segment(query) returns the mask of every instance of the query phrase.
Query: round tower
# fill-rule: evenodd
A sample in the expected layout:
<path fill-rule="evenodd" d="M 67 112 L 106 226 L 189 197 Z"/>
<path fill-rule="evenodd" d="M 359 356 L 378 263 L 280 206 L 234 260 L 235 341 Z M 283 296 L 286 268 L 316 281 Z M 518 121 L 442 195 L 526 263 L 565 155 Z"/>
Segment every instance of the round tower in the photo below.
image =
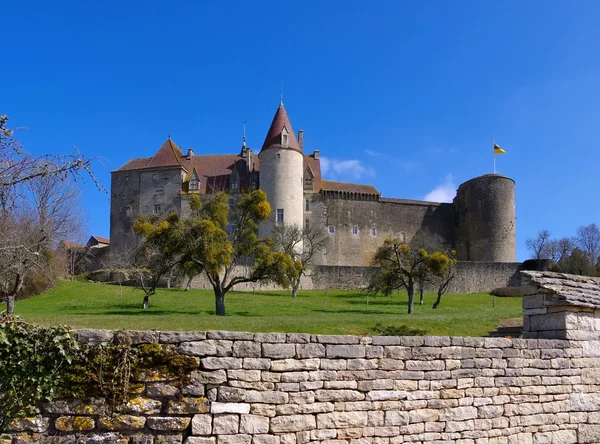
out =
<path fill-rule="evenodd" d="M 295 135 L 283 104 L 281 103 L 275 115 L 259 155 L 260 165 L 260 187 L 266 194 L 271 207 L 271 213 L 268 219 L 260 223 L 259 232 L 261 237 L 270 235 L 276 226 L 289 226 L 296 225 L 303 228 L 303 199 L 304 195 L 303 188 L 303 168 L 304 158 L 301 147 Z"/>
<path fill-rule="evenodd" d="M 458 260 L 472 261 L 516 262 L 516 230 L 514 180 L 497 174 L 487 174 L 470 180 L 459 186 L 454 202 L 457 216 L 456 247 Z"/>

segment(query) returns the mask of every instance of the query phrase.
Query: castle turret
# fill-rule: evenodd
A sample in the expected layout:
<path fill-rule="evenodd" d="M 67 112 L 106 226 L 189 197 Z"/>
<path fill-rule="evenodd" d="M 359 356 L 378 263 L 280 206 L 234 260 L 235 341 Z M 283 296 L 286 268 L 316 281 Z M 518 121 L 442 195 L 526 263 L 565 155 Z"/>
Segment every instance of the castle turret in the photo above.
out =
<path fill-rule="evenodd" d="M 260 163 L 260 187 L 266 194 L 271 207 L 271 213 L 269 219 L 261 223 L 259 231 L 261 236 L 266 236 L 272 233 L 275 226 L 303 226 L 303 165 L 304 159 L 302 149 L 296 137 L 282 102 L 275 115 L 259 155 Z"/>
<path fill-rule="evenodd" d="M 458 260 L 475 261 L 516 262 L 515 205 L 514 180 L 497 174 L 487 174 L 470 180 L 460 185 L 454 201 L 457 216 L 456 237 L 456 245 Z"/>

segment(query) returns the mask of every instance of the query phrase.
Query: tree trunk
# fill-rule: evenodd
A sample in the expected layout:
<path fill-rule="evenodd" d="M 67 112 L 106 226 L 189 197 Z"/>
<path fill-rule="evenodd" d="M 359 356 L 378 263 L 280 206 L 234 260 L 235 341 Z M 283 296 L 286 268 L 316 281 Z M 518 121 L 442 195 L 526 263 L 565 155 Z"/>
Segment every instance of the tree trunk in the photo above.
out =
<path fill-rule="evenodd" d="M 420 293 L 420 305 L 424 305 L 424 291 L 422 287 L 419 289 Z"/>
<path fill-rule="evenodd" d="M 443 293 L 440 291 L 438 291 L 437 296 L 437 298 L 432 308 L 435 309 L 438 307 L 441 301 L 442 295 Z"/>
<path fill-rule="evenodd" d="M 193 277 L 189 277 L 189 278 L 185 287 L 184 291 L 188 291 L 191 287 L 191 285 Z"/>
<path fill-rule="evenodd" d="M 216 310 L 216 315 L 221 316 L 225 316 L 226 312 L 225 311 L 225 294 L 222 289 L 218 287 L 214 287 L 215 296 Z"/>
<path fill-rule="evenodd" d="M 15 295 L 8 295 L 7 298 L 7 315 L 11 315 L 14 313 L 15 301 Z"/>
<path fill-rule="evenodd" d="M 150 297 L 147 293 L 144 297 L 143 301 L 143 305 L 142 307 L 143 309 L 147 309 L 149 307 L 149 303 Z"/>
<path fill-rule="evenodd" d="M 299 280 L 293 282 L 292 285 L 292 295 L 294 298 L 298 295 L 297 294 L 300 284 L 300 279 L 297 279 Z"/>
<path fill-rule="evenodd" d="M 414 286 L 410 284 L 407 290 L 408 292 L 408 314 L 412 314 L 413 313 L 414 305 Z"/>

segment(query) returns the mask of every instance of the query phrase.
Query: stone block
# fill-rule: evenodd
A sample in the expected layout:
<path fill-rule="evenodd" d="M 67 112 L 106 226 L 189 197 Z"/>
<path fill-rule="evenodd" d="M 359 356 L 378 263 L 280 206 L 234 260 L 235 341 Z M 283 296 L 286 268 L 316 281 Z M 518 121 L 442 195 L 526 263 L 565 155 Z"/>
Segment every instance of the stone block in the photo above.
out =
<path fill-rule="evenodd" d="M 79 432 L 93 430 L 95 427 L 95 423 L 94 419 L 89 417 L 83 416 L 63 416 L 56 419 L 55 424 L 55 428 L 60 431 L 67 432 Z"/>
<path fill-rule="evenodd" d="M 241 358 L 227 357 L 207 357 L 201 359 L 202 367 L 207 370 L 228 369 L 242 369 L 242 362 L 243 362 Z"/>
<path fill-rule="evenodd" d="M 160 431 L 170 431 L 177 432 L 184 431 L 189 425 L 191 421 L 191 418 L 185 417 L 149 417 L 146 423 L 149 429 Z"/>
<path fill-rule="evenodd" d="M 197 384 L 214 384 L 216 385 L 221 384 L 227 381 L 227 375 L 225 370 L 217 370 L 215 371 L 193 371 L 190 376 L 192 381 Z"/>
<path fill-rule="evenodd" d="M 244 403 L 229 403 L 213 402 L 210 407 L 210 411 L 214 414 L 227 413 L 246 414 L 250 412 L 250 404 Z"/>
<path fill-rule="evenodd" d="M 579 443 L 583 444 L 600 443 L 600 424 L 579 424 L 578 429 L 578 435 Z"/>
<path fill-rule="evenodd" d="M 254 341 L 261 343 L 285 343 L 287 338 L 287 333 L 254 333 Z"/>
<path fill-rule="evenodd" d="M 110 330 L 94 329 L 73 329 L 78 341 L 84 343 L 92 345 L 105 345 L 113 342 L 114 336 L 114 331 Z"/>
<path fill-rule="evenodd" d="M 180 344 L 184 342 L 189 342 L 202 341 L 206 339 L 206 332 L 200 331 L 189 332 L 179 331 L 165 331 L 159 333 L 159 342 L 169 344 Z"/>
<path fill-rule="evenodd" d="M 248 341 L 236 341 L 233 345 L 233 354 L 235 357 L 252 358 L 261 358 L 261 344 L 256 342 Z"/>
<path fill-rule="evenodd" d="M 269 370 L 271 366 L 271 360 L 267 358 L 243 358 L 243 368 L 250 370 Z"/>
<path fill-rule="evenodd" d="M 240 433 L 251 434 L 251 435 L 258 434 L 265 434 L 269 432 L 269 418 L 262 416 L 247 414 L 242 414 L 240 418 Z"/>
<path fill-rule="evenodd" d="M 125 405 L 125 409 L 128 413 L 132 413 L 149 415 L 156 414 L 160 413 L 162 406 L 162 402 L 157 400 L 152 399 L 143 397 L 136 397 L 129 400 Z"/>
<path fill-rule="evenodd" d="M 270 422 L 271 433 L 286 433 L 312 430 L 316 428 L 316 420 L 314 415 L 290 415 L 288 416 L 279 416 L 271 419 Z"/>
<path fill-rule="evenodd" d="M 166 412 L 169 414 L 182 414 L 201 413 L 205 413 L 209 411 L 210 404 L 207 398 L 200 398 L 186 397 L 179 400 L 172 400 L 168 402 Z"/>
<path fill-rule="evenodd" d="M 212 331 L 207 331 L 207 338 L 210 339 L 226 340 L 235 341 L 252 341 L 254 338 L 254 334 L 250 332 L 243 332 L 227 331 L 216 330 Z"/>
<path fill-rule="evenodd" d="M 218 440 L 218 444 L 251 444 L 253 438 L 249 435 L 241 434 L 237 434 L 233 435 L 219 435 Z"/>
<path fill-rule="evenodd" d="M 212 431 L 212 414 L 196 414 L 192 419 L 191 423 L 192 435 L 211 435 Z"/>
<path fill-rule="evenodd" d="M 359 336 L 343 335 L 316 335 L 316 341 L 323 344 L 359 344 Z"/>
<path fill-rule="evenodd" d="M 357 412 L 337 412 L 318 414 L 317 417 L 317 428 L 322 429 L 341 429 L 355 427 L 363 427 L 367 426 L 368 419 L 368 415 L 366 411 L 359 411 Z"/>
<path fill-rule="evenodd" d="M 154 444 L 181 444 L 184 437 L 180 434 L 169 434 L 167 435 L 156 435 L 155 438 Z"/>
<path fill-rule="evenodd" d="M 231 435 L 239 433 L 239 415 L 235 414 L 214 414 L 213 417 L 213 426 L 212 433 L 218 435 Z"/>
<path fill-rule="evenodd" d="M 271 361 L 271 371 L 276 372 L 294 371 L 311 370 L 318 370 L 320 365 L 320 358 L 310 358 L 308 359 L 286 359 Z"/>
<path fill-rule="evenodd" d="M 189 436 L 184 442 L 184 444 L 217 444 L 216 437 L 197 437 Z"/>
<path fill-rule="evenodd" d="M 297 344 L 296 348 L 297 358 L 318 358 L 325 357 L 325 347 L 323 344 L 315 343 L 311 343 L 307 344 Z"/>
<path fill-rule="evenodd" d="M 342 358 L 364 358 L 366 355 L 366 345 L 326 345 L 326 354 L 327 358 L 333 359 Z"/>
<path fill-rule="evenodd" d="M 110 416 L 101 417 L 99 420 L 99 427 L 103 429 L 115 431 L 122 430 L 139 430 L 144 428 L 146 421 L 146 417 L 142 416 L 138 416 L 118 414 L 114 414 Z"/>
<path fill-rule="evenodd" d="M 146 386 L 146 395 L 150 397 L 175 397 L 179 394 L 180 390 L 176 387 L 172 385 L 161 383 L 157 383 L 155 384 L 151 384 Z"/>
<path fill-rule="evenodd" d="M 136 345 L 146 343 L 153 343 L 159 341 L 159 332 L 155 331 L 122 330 L 118 330 L 120 331 L 115 332 L 113 342 L 119 345 Z"/>
<path fill-rule="evenodd" d="M 262 356 L 266 358 L 278 359 L 282 359 L 293 358 L 296 354 L 296 344 L 276 344 L 262 343 Z"/>
<path fill-rule="evenodd" d="M 253 437 L 252 444 L 280 444 L 280 438 L 279 436 L 263 434 L 264 435 L 254 435 Z"/>

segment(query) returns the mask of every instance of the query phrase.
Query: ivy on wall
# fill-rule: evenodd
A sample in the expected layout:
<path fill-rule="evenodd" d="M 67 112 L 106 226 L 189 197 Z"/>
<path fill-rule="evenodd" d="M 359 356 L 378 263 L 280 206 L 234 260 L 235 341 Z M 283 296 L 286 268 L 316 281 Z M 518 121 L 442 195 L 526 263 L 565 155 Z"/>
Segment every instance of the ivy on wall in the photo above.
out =
<path fill-rule="evenodd" d="M 199 366 L 196 359 L 179 353 L 171 347 L 155 343 L 132 347 L 128 345 L 91 345 L 80 343 L 67 326 L 45 328 L 27 323 L 16 317 L 0 317 L 0 426 L 3 417 L 21 417 L 36 414 L 39 403 L 61 397 L 87 399 L 100 397 L 105 399 L 109 407 L 118 407 L 142 388 L 140 380 L 144 373 L 151 371 L 173 380 L 172 384 L 181 386 L 187 384 L 190 372 Z"/>

